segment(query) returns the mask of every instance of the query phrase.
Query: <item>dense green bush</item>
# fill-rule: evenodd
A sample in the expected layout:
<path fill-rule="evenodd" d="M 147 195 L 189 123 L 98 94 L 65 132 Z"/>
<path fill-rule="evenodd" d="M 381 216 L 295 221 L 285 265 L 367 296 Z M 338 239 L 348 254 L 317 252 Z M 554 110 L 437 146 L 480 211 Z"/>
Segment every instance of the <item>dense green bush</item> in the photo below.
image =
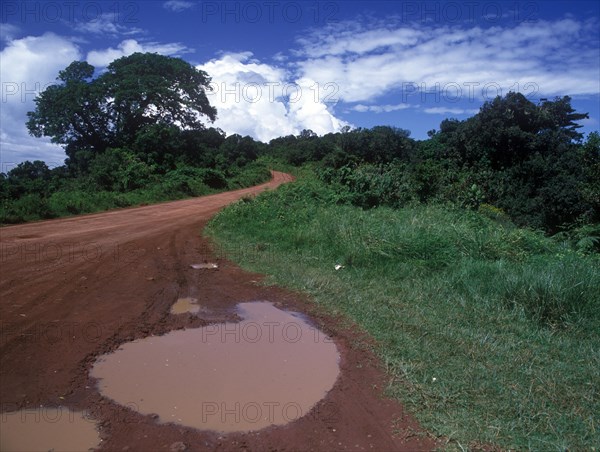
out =
<path fill-rule="evenodd" d="M 21 222 L 52 218 L 57 215 L 51 209 L 46 199 L 37 193 L 29 193 L 12 202 L 5 201 L 0 208 L 0 223 L 19 223 Z"/>
<path fill-rule="evenodd" d="M 198 168 L 182 166 L 163 175 L 148 173 L 148 166 L 129 153 L 122 154 L 120 150 L 110 150 L 116 156 L 98 159 L 92 165 L 91 175 L 63 180 L 61 188 L 48 194 L 30 193 L 15 199 L 6 196 L 0 205 L 0 223 L 14 223 L 94 212 L 110 209 L 203 195 L 230 188 L 242 188 L 269 180 L 270 173 L 264 165 L 257 163 L 244 168 L 237 168 L 228 178 L 220 171 L 209 168 Z M 131 178 L 135 171 L 141 171 L 140 182 L 136 182 Z M 119 161 L 130 162 L 130 165 L 113 165 Z"/>

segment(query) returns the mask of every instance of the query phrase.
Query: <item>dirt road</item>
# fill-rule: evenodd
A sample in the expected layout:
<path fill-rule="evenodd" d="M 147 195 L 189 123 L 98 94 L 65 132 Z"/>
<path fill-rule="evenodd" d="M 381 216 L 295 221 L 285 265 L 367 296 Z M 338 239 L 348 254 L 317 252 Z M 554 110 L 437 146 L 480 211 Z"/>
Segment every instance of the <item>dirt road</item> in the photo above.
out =
<path fill-rule="evenodd" d="M 383 398 L 386 381 L 377 360 L 367 350 L 356 347 L 356 332 L 319 311 L 300 295 L 279 288 L 260 286 L 260 275 L 250 274 L 216 255 L 201 233 L 203 226 L 219 209 L 236 200 L 290 181 L 292 176 L 276 172 L 270 183 L 247 189 L 169 203 L 0 228 L 0 403 L 2 412 L 41 406 L 63 406 L 75 410 L 88 410 L 101 426 L 102 450 L 126 451 L 198 450 L 427 450 L 434 446 L 397 402 Z M 266 299 L 282 307 L 308 313 L 314 322 L 335 340 L 341 355 L 340 374 L 332 390 L 308 415 L 282 427 L 272 427 L 251 433 L 226 435 L 169 424 L 160 424 L 151 416 L 144 416 L 101 395 L 88 372 L 98 356 L 115 350 L 125 342 L 186 327 L 198 327 L 212 323 L 238 320 L 233 309 L 237 303 Z M 170 307 L 179 297 L 195 296 L 206 309 L 198 316 L 169 314 Z M 190 264 L 214 260 L 220 265 L 217 270 L 193 270 Z"/>

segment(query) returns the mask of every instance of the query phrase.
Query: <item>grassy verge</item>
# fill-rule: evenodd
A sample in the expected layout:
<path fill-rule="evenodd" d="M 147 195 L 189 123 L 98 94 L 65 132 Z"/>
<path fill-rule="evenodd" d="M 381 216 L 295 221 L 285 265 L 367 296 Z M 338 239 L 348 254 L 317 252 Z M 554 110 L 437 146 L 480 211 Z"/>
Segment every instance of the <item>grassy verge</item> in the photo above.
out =
<path fill-rule="evenodd" d="M 271 282 L 309 293 L 316 302 L 350 318 L 377 339 L 377 351 L 390 374 L 389 394 L 400 399 L 425 427 L 458 446 L 491 443 L 507 448 L 546 450 L 589 449 L 600 445 L 600 268 L 598 258 L 582 256 L 540 234 L 517 228 L 474 212 L 423 205 L 399 210 L 383 208 L 364 211 L 355 207 L 336 204 L 336 195 L 314 180 L 305 179 L 252 199 L 240 201 L 216 215 L 206 231 L 221 246 L 249 250 L 233 256 L 246 268 L 271 275 Z"/>

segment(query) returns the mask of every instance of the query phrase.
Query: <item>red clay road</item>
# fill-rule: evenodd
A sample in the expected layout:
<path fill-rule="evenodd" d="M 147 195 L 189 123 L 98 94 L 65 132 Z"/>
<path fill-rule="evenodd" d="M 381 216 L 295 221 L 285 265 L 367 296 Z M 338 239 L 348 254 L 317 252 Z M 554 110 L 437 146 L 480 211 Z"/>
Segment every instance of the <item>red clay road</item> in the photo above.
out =
<path fill-rule="evenodd" d="M 214 253 L 209 242 L 201 236 L 202 227 L 217 211 L 233 201 L 291 181 L 291 175 L 275 172 L 270 182 L 256 187 L 181 201 L 75 217 L 0 228 L 0 407 L 3 412 L 42 406 L 61 406 L 76 410 L 88 410 L 99 423 L 102 439 L 100 450 L 120 451 L 219 450 L 291 451 L 302 450 L 350 450 L 354 451 L 429 450 L 436 445 L 398 403 L 382 396 L 387 380 L 378 361 L 364 345 L 369 339 L 358 335 L 357 330 L 319 310 L 303 296 L 277 287 L 260 285 L 261 276 L 248 273 Z M 340 374 L 334 387 L 307 415 L 284 426 L 272 427 L 251 433 L 221 434 L 158 422 L 150 416 L 144 416 L 101 395 L 89 371 L 97 356 L 114 350 L 125 342 L 182 328 L 236 320 L 234 309 L 238 302 L 268 300 L 283 308 L 304 312 L 335 340 L 341 355 Z M 170 306 L 179 298 L 192 295 L 208 310 L 198 315 L 169 315 Z M 205 261 L 218 261 L 219 270 L 193 270 L 189 265 Z"/>

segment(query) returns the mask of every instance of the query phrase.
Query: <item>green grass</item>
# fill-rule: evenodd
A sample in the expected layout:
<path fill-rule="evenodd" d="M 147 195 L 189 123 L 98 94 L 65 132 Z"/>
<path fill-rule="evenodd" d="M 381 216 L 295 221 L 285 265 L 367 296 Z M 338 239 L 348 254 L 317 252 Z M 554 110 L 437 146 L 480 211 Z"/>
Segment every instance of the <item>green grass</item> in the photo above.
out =
<path fill-rule="evenodd" d="M 390 374 L 389 394 L 401 400 L 426 428 L 457 446 L 491 443 L 506 448 L 545 450 L 588 449 L 600 446 L 600 270 L 598 258 L 581 255 L 541 234 L 502 223 L 475 212 L 432 206 L 418 206 L 396 210 L 384 208 L 365 211 L 348 205 L 337 205 L 336 195 L 310 177 L 257 197 L 234 204 L 217 215 L 206 230 L 220 247 L 247 251 L 233 255 L 245 268 L 271 275 L 269 281 L 310 294 L 316 303 L 355 322 L 377 340 L 376 350 Z"/>

